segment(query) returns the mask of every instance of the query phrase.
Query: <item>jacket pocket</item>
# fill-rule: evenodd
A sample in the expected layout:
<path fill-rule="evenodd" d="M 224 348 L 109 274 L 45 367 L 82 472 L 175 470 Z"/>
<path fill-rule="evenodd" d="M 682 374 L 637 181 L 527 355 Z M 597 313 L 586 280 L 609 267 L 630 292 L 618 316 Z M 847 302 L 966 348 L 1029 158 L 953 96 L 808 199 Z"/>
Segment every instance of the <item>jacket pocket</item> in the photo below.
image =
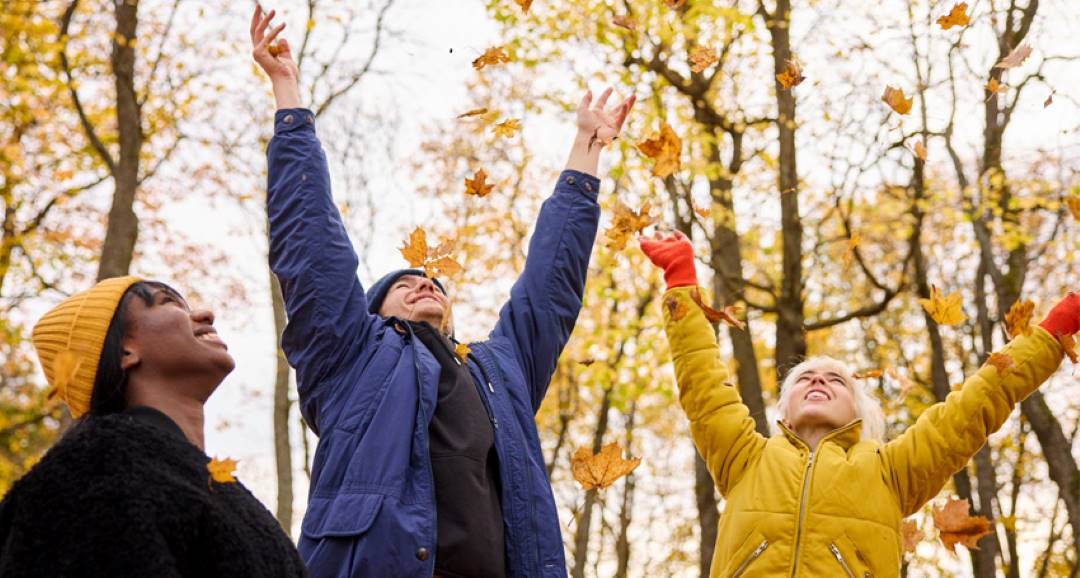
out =
<path fill-rule="evenodd" d="M 872 578 L 873 574 L 870 569 L 868 564 L 852 541 L 844 535 L 842 535 L 828 545 L 829 554 L 838 564 L 848 578 Z"/>
<path fill-rule="evenodd" d="M 381 508 L 384 496 L 380 494 L 364 493 L 349 493 L 327 498 L 311 497 L 300 530 L 304 536 L 314 539 L 329 537 L 355 537 L 367 532 L 373 524 Z"/>
<path fill-rule="evenodd" d="M 721 575 L 733 578 L 738 578 L 748 571 L 769 546 L 770 542 L 759 532 L 755 530 L 751 534 L 736 551 L 727 565 L 726 570 Z"/>

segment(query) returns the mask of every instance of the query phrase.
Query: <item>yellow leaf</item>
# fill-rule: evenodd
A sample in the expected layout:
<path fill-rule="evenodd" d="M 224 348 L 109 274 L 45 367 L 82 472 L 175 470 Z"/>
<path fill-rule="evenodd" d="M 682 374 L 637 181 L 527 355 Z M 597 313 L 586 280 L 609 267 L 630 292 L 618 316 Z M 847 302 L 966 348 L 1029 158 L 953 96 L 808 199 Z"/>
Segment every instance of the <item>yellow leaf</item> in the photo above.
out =
<path fill-rule="evenodd" d="M 859 379 L 863 379 L 880 378 L 883 374 L 884 370 L 879 368 L 875 369 L 872 369 L 861 372 L 855 372 L 853 375 L 854 378 Z"/>
<path fill-rule="evenodd" d="M 993 352 L 986 361 L 986 364 L 995 368 L 1000 376 L 1015 366 L 1015 361 L 1010 355 L 999 352 Z"/>
<path fill-rule="evenodd" d="M 786 60 L 786 67 L 784 72 L 776 75 L 777 80 L 785 90 L 789 90 L 794 87 L 802 83 L 805 79 L 802 73 L 802 65 L 796 59 Z"/>
<path fill-rule="evenodd" d="M 427 259 L 428 248 L 426 238 L 426 233 L 423 228 L 417 227 L 410 235 L 408 240 L 404 246 L 399 249 L 402 255 L 412 268 L 422 267 Z"/>
<path fill-rule="evenodd" d="M 714 48 L 698 46 L 691 50 L 689 54 L 690 68 L 692 72 L 699 73 L 720 60 Z"/>
<path fill-rule="evenodd" d="M 906 98 L 902 89 L 891 86 L 887 86 L 881 99 L 888 104 L 894 111 L 901 115 L 905 115 L 909 113 L 912 107 L 913 102 L 913 98 Z"/>
<path fill-rule="evenodd" d="M 668 123 L 662 122 L 659 135 L 653 138 L 645 140 L 638 145 L 638 149 L 649 158 L 656 160 L 652 171 L 653 175 L 661 178 L 665 178 L 679 169 L 682 141 Z"/>
<path fill-rule="evenodd" d="M 468 359 L 468 355 L 471 353 L 471 349 L 464 343 L 457 343 L 454 351 L 458 358 L 463 362 L 467 363 Z"/>
<path fill-rule="evenodd" d="M 510 57 L 501 47 L 493 47 L 487 49 L 483 54 L 472 62 L 473 67 L 477 70 L 481 70 L 486 66 L 492 66 L 512 61 Z"/>
<path fill-rule="evenodd" d="M 316 23 L 314 19 L 309 19 L 306 24 L 306 29 L 309 31 L 313 29 L 315 27 Z"/>
<path fill-rule="evenodd" d="M 1029 300 L 1018 300 L 1013 303 L 1005 317 L 1006 331 L 1010 338 L 1014 338 L 1021 334 L 1030 335 L 1032 330 L 1030 324 L 1034 309 L 1034 303 Z"/>
<path fill-rule="evenodd" d="M 518 119 L 510 119 L 493 126 L 492 129 L 494 133 L 498 136 L 506 138 L 512 137 L 517 132 L 521 129 L 520 123 Z"/>
<path fill-rule="evenodd" d="M 984 87 L 986 91 L 992 94 L 1000 94 L 1005 92 L 1009 89 L 1006 85 L 1002 85 L 996 78 L 991 78 L 988 82 Z"/>
<path fill-rule="evenodd" d="M 617 198 L 613 209 L 612 224 L 610 228 L 605 231 L 605 246 L 612 251 L 621 251 L 625 246 L 631 235 L 639 233 L 645 228 L 653 223 L 655 219 L 650 215 L 651 207 L 649 202 L 645 201 L 637 213 Z"/>
<path fill-rule="evenodd" d="M 968 6 L 966 2 L 961 2 L 953 6 L 952 10 L 946 15 L 939 17 L 936 22 L 940 25 L 942 29 L 947 30 L 954 26 L 965 26 L 970 23 L 970 19 L 967 13 Z"/>
<path fill-rule="evenodd" d="M 934 321 L 942 325 L 953 325 L 958 324 L 967 319 L 962 310 L 961 303 L 961 294 L 957 292 L 944 296 L 940 293 L 936 287 L 931 285 L 931 295 L 929 299 L 920 298 L 918 301 Z"/>
<path fill-rule="evenodd" d="M 861 241 L 861 239 L 858 233 L 852 233 L 850 238 L 846 242 L 846 248 L 842 258 L 842 263 L 844 268 L 848 268 L 855 256 L 855 251 L 858 247 Z"/>
<path fill-rule="evenodd" d="M 446 240 L 433 249 L 427 243 L 426 233 L 421 227 L 417 227 L 410 235 L 405 244 L 399 249 L 402 255 L 412 268 L 422 268 L 427 276 L 431 278 L 448 277 L 454 276 L 463 270 L 463 266 L 451 257 L 456 243 L 452 240 Z"/>
<path fill-rule="evenodd" d="M 472 179 L 465 178 L 466 194 L 483 198 L 493 190 L 493 184 L 486 184 L 487 175 L 483 169 L 477 170 Z"/>
<path fill-rule="evenodd" d="M 969 516 L 969 504 L 967 500 L 950 499 L 943 508 L 934 507 L 932 513 L 935 527 L 939 530 L 939 537 L 945 547 L 955 554 L 955 544 L 960 544 L 970 549 L 978 549 L 977 542 L 980 537 L 991 533 L 989 518 L 982 516 Z"/>
<path fill-rule="evenodd" d="M 576 450 L 571 459 L 571 468 L 574 479 L 580 483 L 584 489 L 605 488 L 609 486 L 620 478 L 632 472 L 640 463 L 640 458 L 621 459 L 622 451 L 618 443 L 611 443 L 603 447 L 599 453 L 593 454 L 589 448 L 583 447 Z"/>
<path fill-rule="evenodd" d="M 237 461 L 230 458 L 222 460 L 215 458 L 208 461 L 207 468 L 212 480 L 221 483 L 233 483 L 237 481 L 234 475 L 235 470 L 237 466 Z"/>

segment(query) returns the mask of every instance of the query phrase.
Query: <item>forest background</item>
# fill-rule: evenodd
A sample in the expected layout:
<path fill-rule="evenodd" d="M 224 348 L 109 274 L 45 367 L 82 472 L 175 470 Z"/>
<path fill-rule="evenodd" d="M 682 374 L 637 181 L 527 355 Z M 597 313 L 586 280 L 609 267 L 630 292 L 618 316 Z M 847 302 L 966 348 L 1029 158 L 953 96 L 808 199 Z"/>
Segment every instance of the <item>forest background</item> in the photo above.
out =
<path fill-rule="evenodd" d="M 463 272 L 449 280 L 460 338 L 482 340 L 522 266 L 533 220 L 554 182 L 573 134 L 573 108 L 586 87 L 640 98 L 621 138 L 605 151 L 600 199 L 605 215 L 592 258 L 584 308 L 537 420 L 561 517 L 571 576 L 692 576 L 706 574 L 723 505 L 693 448 L 677 397 L 659 313 L 663 282 L 632 242 L 620 243 L 629 212 L 647 211 L 659 227 L 684 231 L 697 246 L 699 274 L 712 306 L 739 306 L 747 327 L 718 326 L 722 351 L 761 432 L 768 432 L 778 376 L 807 353 L 847 359 L 881 399 L 894 436 L 981 365 L 1007 338 L 1003 320 L 1015 303 L 1032 300 L 1036 319 L 1080 280 L 1075 259 L 1080 201 L 1080 8 L 1074 0 L 968 0 L 881 0 L 535 0 L 281 0 L 272 4 L 290 25 L 284 32 L 300 61 L 302 90 L 330 159 L 335 195 L 359 254 L 364 283 L 405 264 L 398 249 L 417 225 L 436 238 L 455 238 Z M 293 376 L 275 344 L 285 318 L 266 261 L 264 148 L 273 131 L 270 86 L 251 61 L 247 33 L 251 4 L 180 0 L 1 0 L 0 46 L 0 494 L 35 462 L 69 422 L 62 409 L 47 400 L 28 337 L 33 321 L 50 305 L 101 278 L 130 272 L 172 283 L 194 302 L 212 307 L 239 366 L 208 403 L 208 454 L 239 459 L 238 474 L 295 537 L 304 508 L 314 438 L 298 417 Z M 905 576 L 1075 576 L 1080 565 L 1080 406 L 1074 369 L 1069 361 L 912 522 L 923 536 L 905 555 Z M 579 447 L 594 451 L 614 441 L 642 465 L 605 489 L 585 490 L 572 478 L 571 457 Z M 951 497 L 970 500 L 971 513 L 993 520 L 977 550 L 944 548 L 930 512 Z M 935 290 L 958 297 L 964 320 L 941 325 L 919 304 Z M 466 181 L 483 169 L 493 190 L 485 196 L 466 195 Z M 473 62 L 491 48 L 501 48 L 509 60 L 480 67 Z M 891 85 L 913 100 L 882 99 Z M 655 137 L 666 146 L 639 146 Z"/>

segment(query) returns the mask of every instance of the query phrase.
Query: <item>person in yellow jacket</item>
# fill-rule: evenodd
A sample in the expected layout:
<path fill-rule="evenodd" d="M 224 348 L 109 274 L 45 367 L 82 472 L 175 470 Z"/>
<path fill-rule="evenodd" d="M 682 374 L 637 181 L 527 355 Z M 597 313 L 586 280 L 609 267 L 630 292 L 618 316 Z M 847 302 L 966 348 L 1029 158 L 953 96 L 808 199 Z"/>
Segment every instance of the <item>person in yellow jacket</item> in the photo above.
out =
<path fill-rule="evenodd" d="M 1013 359 L 1014 366 L 1004 371 L 985 365 L 944 401 L 929 408 L 898 438 L 884 443 L 884 420 L 879 405 L 840 361 L 824 357 L 811 358 L 792 368 L 781 385 L 776 436 L 760 436 L 735 386 L 728 382 L 712 326 L 689 296 L 697 284 L 691 243 L 681 233 L 641 238 L 641 248 L 654 264 L 663 268 L 668 289 L 664 297 L 664 317 L 682 406 L 689 419 L 693 439 L 726 503 L 719 525 L 711 577 L 788 576 L 792 577 L 849 576 L 897 577 L 901 564 L 900 522 L 937 495 L 949 478 L 969 460 L 1008 417 L 1015 405 L 1040 386 L 1058 367 L 1064 354 L 1058 337 L 1080 330 L 1080 295 L 1069 293 L 1029 335 L 1019 335 L 1000 351 Z"/>

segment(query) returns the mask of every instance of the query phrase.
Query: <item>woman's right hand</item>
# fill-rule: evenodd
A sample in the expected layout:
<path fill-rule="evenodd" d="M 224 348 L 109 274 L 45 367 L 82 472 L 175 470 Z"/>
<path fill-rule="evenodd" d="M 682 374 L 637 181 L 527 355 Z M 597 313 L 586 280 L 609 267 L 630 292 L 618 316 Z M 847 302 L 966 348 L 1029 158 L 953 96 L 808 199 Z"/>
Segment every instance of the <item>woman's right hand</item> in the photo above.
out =
<path fill-rule="evenodd" d="M 693 246 L 685 235 L 678 231 L 671 233 L 664 234 L 657 231 L 651 238 L 643 236 L 638 239 L 641 249 L 653 264 L 663 269 L 666 283 L 668 289 L 676 287 L 697 285 Z"/>
<path fill-rule="evenodd" d="M 252 44 L 252 57 L 271 79 L 279 109 L 300 107 L 298 82 L 299 71 L 287 41 L 283 38 L 275 46 L 274 41 L 286 25 L 285 23 L 269 28 L 276 13 L 273 9 L 267 13 L 263 13 L 261 5 L 257 4 L 252 16 L 250 31 Z"/>

